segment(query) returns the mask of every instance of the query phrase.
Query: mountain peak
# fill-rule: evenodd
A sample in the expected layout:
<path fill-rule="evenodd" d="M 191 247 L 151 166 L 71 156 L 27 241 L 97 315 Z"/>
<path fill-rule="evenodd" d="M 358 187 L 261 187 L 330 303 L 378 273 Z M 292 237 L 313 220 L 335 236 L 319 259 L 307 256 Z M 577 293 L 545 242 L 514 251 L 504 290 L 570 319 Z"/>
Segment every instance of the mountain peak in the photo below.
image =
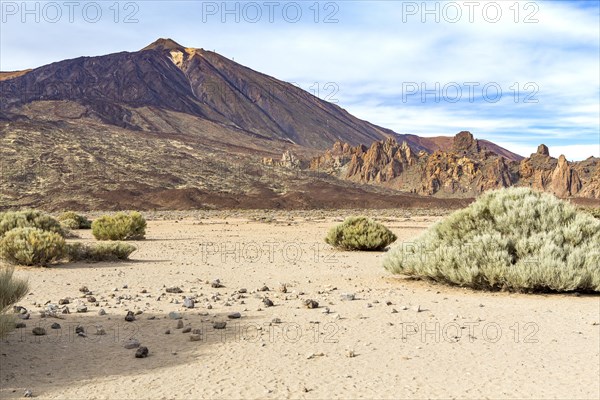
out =
<path fill-rule="evenodd" d="M 169 38 L 159 38 L 154 42 L 143 48 L 142 50 L 162 49 L 173 50 L 177 50 L 184 51 L 185 48 L 173 40 Z"/>

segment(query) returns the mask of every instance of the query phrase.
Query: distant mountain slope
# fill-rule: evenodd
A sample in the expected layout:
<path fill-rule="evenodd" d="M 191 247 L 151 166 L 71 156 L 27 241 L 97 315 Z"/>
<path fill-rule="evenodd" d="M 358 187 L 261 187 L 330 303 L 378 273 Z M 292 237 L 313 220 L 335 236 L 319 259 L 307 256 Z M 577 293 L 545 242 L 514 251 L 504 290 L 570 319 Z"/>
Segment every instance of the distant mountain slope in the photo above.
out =
<path fill-rule="evenodd" d="M 19 114 L 21 106 L 38 101 L 75 101 L 85 106 L 85 116 L 96 118 L 105 123 L 134 130 L 177 132 L 172 121 L 163 120 L 157 112 L 148 117 L 146 108 L 168 110 L 203 118 L 235 129 L 248 135 L 273 140 L 281 140 L 309 148 L 323 150 L 340 141 L 354 145 L 367 144 L 390 137 L 407 142 L 412 148 L 431 152 L 443 148 L 450 138 L 423 138 L 413 135 L 402 135 L 357 118 L 338 106 L 322 100 L 295 86 L 245 67 L 211 51 L 184 47 L 169 39 L 159 39 L 138 52 L 124 52 L 95 57 L 83 57 L 57 62 L 31 70 L 0 74 L 1 111 Z M 513 160 L 521 157 L 490 143 L 488 148 Z"/>
<path fill-rule="evenodd" d="M 60 61 L 31 70 L 0 73 L 0 207 L 99 208 L 289 207 L 388 206 L 455 206 L 464 204 L 466 200 L 439 200 L 408 193 L 404 189 L 421 181 L 418 176 L 405 175 L 403 179 L 414 180 L 408 185 L 377 187 L 362 179 L 342 179 L 306 169 L 312 159 L 338 142 L 354 146 L 370 146 L 374 143 L 405 142 L 414 154 L 449 150 L 453 144 L 452 137 L 425 138 L 413 135 L 402 135 L 357 118 L 338 106 L 322 100 L 292 85 L 238 64 L 214 52 L 184 47 L 169 39 L 160 39 L 141 50 Z M 514 160 L 521 157 L 491 143 L 480 141 L 481 147 Z M 453 194 L 464 198 L 468 193 Z"/>
<path fill-rule="evenodd" d="M 85 57 L 57 62 L 33 70 L 23 75 L 0 82 L 2 97 L 2 110 L 18 111 L 18 107 L 31 102 L 45 100 L 64 100 L 75 101 L 85 106 L 88 114 L 106 123 L 131 129 L 162 130 L 159 126 L 142 127 L 135 109 L 143 107 L 154 107 L 197 116 L 242 130 L 250 134 L 272 139 L 279 139 L 310 148 L 326 148 L 339 139 L 355 144 L 366 143 L 393 135 L 393 132 L 354 117 L 338 106 L 319 99 L 293 85 L 254 71 L 215 53 L 199 49 L 185 48 L 172 41 L 162 39 L 140 51 L 131 53 L 125 52 L 96 57 Z"/>

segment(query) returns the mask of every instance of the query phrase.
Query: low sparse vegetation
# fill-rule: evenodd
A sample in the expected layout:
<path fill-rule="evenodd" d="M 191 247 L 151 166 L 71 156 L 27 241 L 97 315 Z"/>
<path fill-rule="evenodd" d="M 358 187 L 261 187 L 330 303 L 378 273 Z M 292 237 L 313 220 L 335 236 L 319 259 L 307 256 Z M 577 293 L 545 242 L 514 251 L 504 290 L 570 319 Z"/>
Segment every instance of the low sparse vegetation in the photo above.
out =
<path fill-rule="evenodd" d="M 383 225 L 365 217 L 349 217 L 342 223 L 332 228 L 329 232 L 325 239 L 326 243 L 338 248 L 345 250 L 376 251 L 382 251 L 397 239 L 396 235 Z"/>
<path fill-rule="evenodd" d="M 600 220 L 549 194 L 541 193 L 525 188 L 511 188 L 487 192 L 471 205 L 452 214 L 432 227 L 413 242 L 405 243 L 391 251 L 384 259 L 384 266 L 389 272 L 480 289 L 505 289 L 517 291 L 575 291 L 600 292 Z"/>
<path fill-rule="evenodd" d="M 68 211 L 63 213 L 58 217 L 58 221 L 64 226 L 70 229 L 91 229 L 91 221 L 84 216 L 76 213 L 72 211 Z"/>
<path fill-rule="evenodd" d="M 13 316 L 7 313 L 11 306 L 16 303 L 25 296 L 28 290 L 28 286 L 27 282 L 21 279 L 18 279 L 13 276 L 13 269 L 4 267 L 0 271 L 0 338 L 3 337 L 13 329 L 15 325 Z"/>
<path fill-rule="evenodd" d="M 12 264 L 31 266 L 47 266 L 58 261 L 64 257 L 65 253 L 66 243 L 64 238 L 56 232 L 42 230 L 37 228 L 29 227 L 23 228 L 15 228 L 6 233 L 0 241 L 0 258 Z"/>
<path fill-rule="evenodd" d="M 63 237 L 67 235 L 67 231 L 63 228 L 58 220 L 46 213 L 36 210 L 23 210 L 25 211 L 7 212 L 0 213 L 0 238 L 8 232 L 16 228 L 24 228 L 28 227 L 35 228 L 45 231 L 56 233 Z"/>
<path fill-rule="evenodd" d="M 92 232 L 95 238 L 99 240 L 139 240 L 144 239 L 145 235 L 146 222 L 143 216 L 138 212 L 132 212 L 128 214 L 120 212 L 112 216 L 103 216 L 95 220 L 92 224 Z"/>
<path fill-rule="evenodd" d="M 135 251 L 136 247 L 130 244 L 122 242 L 112 242 L 108 243 L 97 243 L 90 245 L 79 243 L 67 244 L 67 257 L 69 261 L 86 261 L 90 262 L 111 261 L 128 260 L 131 253 Z"/>

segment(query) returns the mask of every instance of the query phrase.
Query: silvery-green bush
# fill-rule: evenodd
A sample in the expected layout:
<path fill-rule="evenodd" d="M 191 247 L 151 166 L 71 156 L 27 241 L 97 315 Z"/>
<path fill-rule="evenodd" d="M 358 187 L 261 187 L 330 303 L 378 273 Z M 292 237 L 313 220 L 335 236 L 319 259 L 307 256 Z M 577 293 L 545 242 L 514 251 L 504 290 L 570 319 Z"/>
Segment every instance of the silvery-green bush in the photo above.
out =
<path fill-rule="evenodd" d="M 116 261 L 129 259 L 129 255 L 135 251 L 136 247 L 130 244 L 122 242 L 111 242 L 107 243 L 95 243 L 90 245 L 81 243 L 69 243 L 66 250 L 68 261 L 86 261 L 90 262 L 95 261 Z"/>
<path fill-rule="evenodd" d="M 112 216 L 109 215 L 103 216 L 93 221 L 92 226 L 92 233 L 97 240 L 142 240 L 145 236 L 146 221 L 139 212 L 132 212 L 128 214 L 120 212 Z"/>
<path fill-rule="evenodd" d="M 345 250 L 380 251 L 383 250 L 397 239 L 396 235 L 383 225 L 365 217 L 349 217 L 340 224 L 330 229 L 325 239 L 326 243 L 338 248 Z"/>
<path fill-rule="evenodd" d="M 505 289 L 517 291 L 581 291 L 600 292 L 600 220 L 549 194 L 537 192 L 526 188 L 508 188 L 485 193 L 469 206 L 452 214 L 429 229 L 422 235 L 412 242 L 406 242 L 390 251 L 384 259 L 384 266 L 389 272 L 481 289 Z"/>
<path fill-rule="evenodd" d="M 47 266 L 60 260 L 65 256 L 66 243 L 64 238 L 56 232 L 42 230 L 37 228 L 27 227 L 12 229 L 5 234 L 0 241 L 0 259 L 12 264 L 30 266 Z"/>
<path fill-rule="evenodd" d="M 24 228 L 28 227 L 40 229 L 44 231 L 54 232 L 62 236 L 66 236 L 67 232 L 61 225 L 59 221 L 50 215 L 38 210 L 23 210 L 25 211 L 7 212 L 0 213 L 0 237 L 4 236 L 9 231 L 16 228 Z"/>
<path fill-rule="evenodd" d="M 0 339 L 8 333 L 15 327 L 13 316 L 7 313 L 10 308 L 10 306 L 16 303 L 25 296 L 28 290 L 28 283 L 22 279 L 14 278 L 13 273 L 13 269 L 5 267 L 0 270 Z"/>
<path fill-rule="evenodd" d="M 58 221 L 63 225 L 70 229 L 91 229 L 91 222 L 84 216 L 76 213 L 72 211 L 67 211 L 58 216 Z"/>

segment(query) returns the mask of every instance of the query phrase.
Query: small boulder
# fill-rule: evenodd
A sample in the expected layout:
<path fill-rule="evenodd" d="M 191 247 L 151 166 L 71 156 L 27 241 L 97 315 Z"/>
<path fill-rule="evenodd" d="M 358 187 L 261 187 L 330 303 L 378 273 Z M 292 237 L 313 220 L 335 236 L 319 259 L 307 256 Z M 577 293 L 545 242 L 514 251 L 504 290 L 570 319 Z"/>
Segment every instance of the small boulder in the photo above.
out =
<path fill-rule="evenodd" d="M 148 356 L 149 352 L 148 348 L 144 346 L 142 346 L 138 348 L 135 354 L 135 358 L 145 358 Z"/>

